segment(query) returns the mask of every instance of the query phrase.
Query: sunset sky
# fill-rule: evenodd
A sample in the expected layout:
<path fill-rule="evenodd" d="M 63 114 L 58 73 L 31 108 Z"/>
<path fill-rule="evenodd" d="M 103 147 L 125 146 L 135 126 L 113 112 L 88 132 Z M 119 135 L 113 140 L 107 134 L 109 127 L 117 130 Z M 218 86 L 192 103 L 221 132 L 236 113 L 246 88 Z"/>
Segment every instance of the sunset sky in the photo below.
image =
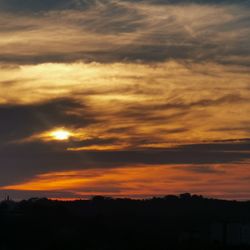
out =
<path fill-rule="evenodd" d="M 139 198 L 187 192 L 228 199 L 250 199 L 250 1 L 244 0 L 55 0 L 0 0 L 0 200 L 9 194 L 14 200 L 43 195 L 52 198 L 82 198 L 98 195 Z"/>

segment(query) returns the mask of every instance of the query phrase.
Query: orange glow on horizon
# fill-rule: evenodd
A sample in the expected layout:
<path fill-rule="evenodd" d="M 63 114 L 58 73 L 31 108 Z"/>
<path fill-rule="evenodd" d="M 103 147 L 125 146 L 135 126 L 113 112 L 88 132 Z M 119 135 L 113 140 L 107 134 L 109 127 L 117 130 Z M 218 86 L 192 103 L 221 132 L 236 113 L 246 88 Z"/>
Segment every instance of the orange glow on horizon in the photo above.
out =
<path fill-rule="evenodd" d="M 239 166 L 231 164 L 229 169 L 223 165 L 218 164 L 210 167 L 205 166 L 187 165 L 178 165 L 166 166 L 160 165 L 152 167 L 144 166 L 139 166 L 111 169 L 92 169 L 54 172 L 38 175 L 26 182 L 18 184 L 6 186 L 1 188 L 3 190 L 38 191 L 68 192 L 79 198 L 94 195 L 105 195 L 117 197 L 131 197 L 135 196 L 140 197 L 164 195 L 172 193 L 178 193 L 187 192 L 208 195 L 215 197 L 229 197 L 231 192 L 233 193 L 237 190 L 249 190 L 249 182 L 243 180 L 248 171 L 247 167 L 244 171 L 238 171 Z M 223 179 L 221 178 L 223 173 Z"/>

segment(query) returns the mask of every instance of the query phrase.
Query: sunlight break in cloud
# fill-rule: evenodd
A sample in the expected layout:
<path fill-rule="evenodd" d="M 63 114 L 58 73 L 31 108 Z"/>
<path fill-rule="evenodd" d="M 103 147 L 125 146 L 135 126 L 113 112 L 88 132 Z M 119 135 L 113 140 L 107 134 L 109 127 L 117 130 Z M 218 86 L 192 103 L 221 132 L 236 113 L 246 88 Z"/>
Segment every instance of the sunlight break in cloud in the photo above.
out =
<path fill-rule="evenodd" d="M 222 197 L 249 197 L 249 187 L 243 177 L 249 165 L 250 139 L 250 77 L 249 73 L 250 59 L 249 1 L 199 0 L 186 1 L 135 0 L 46 0 L 28 1 L 0 0 L 0 137 L 1 141 L 0 150 L 0 185 L 5 188 L 42 192 L 60 192 L 63 197 L 97 193 L 131 195 L 162 194 L 168 192 L 190 191 Z"/>

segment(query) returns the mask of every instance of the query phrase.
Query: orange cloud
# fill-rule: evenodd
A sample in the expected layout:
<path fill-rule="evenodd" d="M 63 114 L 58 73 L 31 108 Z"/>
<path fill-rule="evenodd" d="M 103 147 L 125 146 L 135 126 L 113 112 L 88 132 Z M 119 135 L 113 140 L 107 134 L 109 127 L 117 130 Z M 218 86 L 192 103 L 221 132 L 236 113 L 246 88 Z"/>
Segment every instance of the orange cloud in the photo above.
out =
<path fill-rule="evenodd" d="M 246 138 L 250 135 L 247 125 L 249 121 L 249 89 L 245 87 L 250 78 L 248 72 L 236 66 L 224 66 L 212 63 L 200 64 L 193 64 L 187 67 L 175 61 L 170 61 L 164 63 L 148 64 L 126 63 L 113 63 L 105 64 L 97 63 L 49 64 L 29 65 L 23 66 L 18 69 L 0 69 L 2 81 L 12 82 L 11 86 L 0 83 L 0 101 L 5 105 L 10 105 L 14 103 L 18 105 L 27 105 L 65 97 L 70 98 L 84 104 L 82 109 L 78 107 L 72 107 L 65 111 L 65 115 L 71 114 L 77 117 L 84 117 L 83 111 L 87 110 L 98 122 L 82 128 L 78 126 L 77 130 L 73 132 L 77 140 L 83 140 L 94 138 L 117 138 L 121 141 L 114 147 L 121 149 L 139 147 L 148 147 L 161 148 L 168 147 L 174 144 L 229 139 Z M 51 130 L 29 136 L 33 139 L 50 140 Z M 78 147 L 68 147 L 72 150 L 88 150 L 88 147 L 76 146 Z M 90 145 L 90 149 L 100 149 L 100 145 Z M 107 145 L 102 149 L 112 149 L 115 145 Z M 231 130 L 223 129 L 226 123 Z M 130 130 L 121 130 L 126 127 Z M 206 75 L 207 70 L 211 73 Z"/>
<path fill-rule="evenodd" d="M 140 197 L 155 195 L 165 195 L 171 193 L 189 192 L 218 197 L 229 198 L 237 196 L 242 197 L 250 195 L 247 191 L 243 194 L 241 190 L 249 190 L 250 186 L 249 181 L 247 178 L 250 165 L 246 163 L 245 166 L 233 165 L 214 165 L 210 166 L 200 165 L 190 165 L 168 166 L 159 165 L 152 167 L 136 166 L 132 168 L 102 169 L 93 169 L 55 172 L 39 175 L 26 182 L 18 184 L 6 186 L 0 189 L 4 190 L 35 191 L 65 191 L 70 192 L 80 197 L 91 195 L 132 196 Z"/>

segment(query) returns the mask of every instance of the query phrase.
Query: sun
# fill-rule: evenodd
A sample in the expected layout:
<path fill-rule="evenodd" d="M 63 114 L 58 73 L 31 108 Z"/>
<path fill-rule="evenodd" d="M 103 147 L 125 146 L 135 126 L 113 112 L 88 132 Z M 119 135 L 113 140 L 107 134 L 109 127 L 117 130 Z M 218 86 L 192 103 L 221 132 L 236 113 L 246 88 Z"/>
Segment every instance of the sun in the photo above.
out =
<path fill-rule="evenodd" d="M 68 140 L 70 138 L 71 134 L 69 131 L 63 129 L 59 129 L 51 132 L 51 136 L 56 140 Z"/>

